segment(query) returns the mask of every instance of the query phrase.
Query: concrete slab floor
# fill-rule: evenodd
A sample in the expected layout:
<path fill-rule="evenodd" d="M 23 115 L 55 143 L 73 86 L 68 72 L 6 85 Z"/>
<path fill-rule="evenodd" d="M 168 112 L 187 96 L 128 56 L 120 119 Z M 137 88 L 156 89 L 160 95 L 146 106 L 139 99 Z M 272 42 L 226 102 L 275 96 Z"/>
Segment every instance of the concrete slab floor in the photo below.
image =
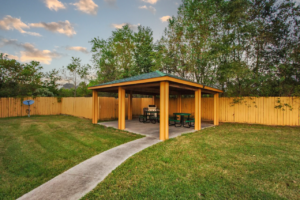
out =
<path fill-rule="evenodd" d="M 157 138 L 159 138 L 159 123 L 154 124 L 150 123 L 145 123 L 141 122 L 140 123 L 138 119 L 135 119 L 131 120 L 126 120 L 125 125 L 125 130 L 130 132 L 147 136 Z M 189 128 L 181 127 L 169 126 L 169 138 L 174 138 L 183 134 L 188 133 L 195 132 L 194 127 Z M 102 122 L 97 124 L 99 124 L 108 127 L 118 128 L 118 121 L 109 121 L 107 122 Z M 206 122 L 202 122 L 201 127 L 202 129 L 215 126 L 211 123 Z"/>

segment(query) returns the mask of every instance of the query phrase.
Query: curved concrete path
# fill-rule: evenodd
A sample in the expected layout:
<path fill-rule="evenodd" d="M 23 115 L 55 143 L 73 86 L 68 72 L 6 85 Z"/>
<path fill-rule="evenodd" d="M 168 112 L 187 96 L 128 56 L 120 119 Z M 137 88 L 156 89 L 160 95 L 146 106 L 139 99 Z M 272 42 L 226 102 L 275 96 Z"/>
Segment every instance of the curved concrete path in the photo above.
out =
<path fill-rule="evenodd" d="M 79 199 L 89 192 L 94 188 L 110 173 L 117 167 L 127 159 L 136 153 L 161 141 L 159 139 L 151 137 L 145 137 L 121 145 L 101 153 L 79 164 L 54 178 L 19 198 L 21 200 L 36 200 L 41 199 L 45 200 L 62 199 L 75 200 Z"/>

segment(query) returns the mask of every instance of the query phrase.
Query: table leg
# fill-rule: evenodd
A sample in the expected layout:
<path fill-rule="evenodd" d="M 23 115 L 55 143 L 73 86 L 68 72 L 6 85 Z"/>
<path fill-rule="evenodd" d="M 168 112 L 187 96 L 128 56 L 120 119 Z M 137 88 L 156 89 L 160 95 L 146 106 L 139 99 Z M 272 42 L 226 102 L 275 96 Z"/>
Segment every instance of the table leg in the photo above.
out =
<path fill-rule="evenodd" d="M 184 116 L 182 114 L 181 116 L 181 124 L 183 127 L 184 123 L 183 125 L 184 120 Z"/>

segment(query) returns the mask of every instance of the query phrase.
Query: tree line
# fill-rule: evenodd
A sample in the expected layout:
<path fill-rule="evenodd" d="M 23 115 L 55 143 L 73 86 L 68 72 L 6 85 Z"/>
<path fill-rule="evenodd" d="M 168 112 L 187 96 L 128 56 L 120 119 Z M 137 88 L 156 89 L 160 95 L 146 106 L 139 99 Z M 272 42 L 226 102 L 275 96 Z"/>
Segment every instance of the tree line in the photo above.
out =
<path fill-rule="evenodd" d="M 178 10 L 178 15 L 170 19 L 161 39 L 154 43 L 151 28 L 140 26 L 135 33 L 127 26 L 112 32 L 112 36 L 106 40 L 95 38 L 91 41 L 92 45 L 93 60 L 98 69 L 98 82 L 104 82 L 157 70 L 169 73 L 206 85 L 222 89 L 225 96 L 291 96 L 300 94 L 300 67 L 299 24 L 300 8 L 294 3 L 287 0 L 198 0 L 183 0 Z"/>
<path fill-rule="evenodd" d="M 70 64 L 65 67 L 59 70 L 55 69 L 45 73 L 41 72 L 43 68 L 38 61 L 32 61 L 29 63 L 21 63 L 13 59 L 9 59 L 2 53 L 0 53 L 0 97 L 24 97 L 29 96 L 52 97 L 56 96 L 59 97 L 86 96 L 91 96 L 91 91 L 87 90 L 88 84 L 85 80 L 88 75 L 88 71 L 91 67 L 88 65 L 81 65 L 81 59 L 72 57 Z M 67 79 L 72 82 L 73 88 L 66 89 L 57 87 L 59 86 L 58 81 L 62 80 L 62 78 Z"/>
<path fill-rule="evenodd" d="M 35 86 L 47 89 L 55 95 L 60 96 L 77 95 L 90 96 L 91 94 L 87 87 L 96 84 L 133 76 L 158 70 L 175 75 L 209 86 L 224 90 L 223 96 L 300 96 L 300 47 L 299 43 L 300 35 L 299 29 L 300 25 L 300 7 L 292 1 L 284 0 L 182 0 L 177 16 L 170 19 L 162 37 L 155 42 L 153 38 L 153 32 L 150 27 L 138 26 L 137 30 L 133 31 L 128 24 L 119 29 L 112 31 L 112 35 L 106 39 L 95 37 L 90 42 L 92 46 L 92 65 L 95 70 L 88 82 L 81 82 L 81 92 L 76 92 L 80 87 L 75 86 L 71 94 L 67 94 L 71 90 L 61 91 L 56 91 L 55 79 L 59 77 L 57 69 L 44 74 L 48 81 L 41 83 L 40 65 L 35 61 L 23 65 L 23 71 L 11 66 L 12 70 L 17 70 L 18 75 L 9 77 L 17 77 L 18 86 L 9 78 L 3 78 L 2 61 L 16 65 L 17 61 L 1 58 L 0 85 L 1 90 L 0 96 L 7 95 L 5 88 L 17 87 L 17 91 L 23 91 L 24 83 L 31 93 L 37 92 Z M 79 58 L 72 58 L 71 64 L 64 70 L 83 79 L 88 76 L 91 66 L 87 65 L 81 66 Z M 72 67 L 78 66 L 78 70 L 72 71 Z M 31 74 L 25 77 L 24 73 Z"/>

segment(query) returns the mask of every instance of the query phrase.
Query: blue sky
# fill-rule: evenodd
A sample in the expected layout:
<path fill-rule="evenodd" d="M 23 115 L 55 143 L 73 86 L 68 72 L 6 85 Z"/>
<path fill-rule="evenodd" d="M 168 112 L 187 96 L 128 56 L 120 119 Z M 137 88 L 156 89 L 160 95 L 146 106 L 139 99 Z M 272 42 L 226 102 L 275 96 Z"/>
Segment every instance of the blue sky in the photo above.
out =
<path fill-rule="evenodd" d="M 72 56 L 82 58 L 82 64 L 91 63 L 92 54 L 90 53 L 91 45 L 89 41 L 95 37 L 106 39 L 110 36 L 112 31 L 126 23 L 131 24 L 133 28 L 139 24 L 145 26 L 149 26 L 153 30 L 154 42 L 162 36 L 164 29 L 167 25 L 166 19 L 170 16 L 176 16 L 178 7 L 182 0 L 25 0 L 9 0 L 1 3 L 0 12 L 0 52 L 9 55 L 9 58 L 14 58 L 21 62 L 28 62 L 33 59 L 40 61 L 44 71 L 49 71 L 54 68 L 59 69 L 69 64 Z"/>

